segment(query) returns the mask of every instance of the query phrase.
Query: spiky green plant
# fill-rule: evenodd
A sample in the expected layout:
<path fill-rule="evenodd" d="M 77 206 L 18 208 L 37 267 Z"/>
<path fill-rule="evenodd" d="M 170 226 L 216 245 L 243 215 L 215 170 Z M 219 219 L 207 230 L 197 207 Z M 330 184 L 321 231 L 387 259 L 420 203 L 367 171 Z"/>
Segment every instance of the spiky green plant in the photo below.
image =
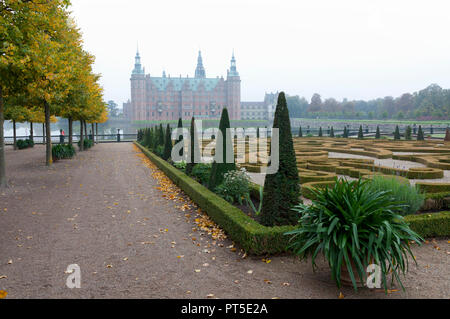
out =
<path fill-rule="evenodd" d="M 404 290 L 399 274 L 407 272 L 409 263 L 408 258 L 415 260 L 410 248 L 410 242 L 416 242 L 420 244 L 423 240 L 419 235 L 412 231 L 399 213 L 403 206 L 399 203 L 393 202 L 389 192 L 383 191 L 375 191 L 366 186 L 369 181 L 356 180 L 352 181 L 341 179 L 336 181 L 335 187 L 314 190 L 315 199 L 310 206 L 300 204 L 295 209 L 300 215 L 300 223 L 301 227 L 286 234 L 292 236 L 290 247 L 302 260 L 311 256 L 313 270 L 317 267 L 315 261 L 319 253 L 323 253 L 331 269 L 332 276 L 338 287 L 341 287 L 341 270 L 346 267 L 355 290 L 357 290 L 357 280 L 363 284 L 366 277 L 366 270 L 368 265 L 375 264 L 381 268 L 382 283 L 387 292 L 387 277 L 392 271 L 392 281 L 396 280 Z"/>
<path fill-rule="evenodd" d="M 368 185 L 368 187 L 375 191 L 389 191 L 391 197 L 394 202 L 398 202 L 404 205 L 400 214 L 404 215 L 415 214 L 421 208 L 423 204 L 425 199 L 425 195 L 421 193 L 418 187 L 410 185 L 408 180 L 404 181 L 394 176 L 390 177 L 386 176 L 379 176 L 375 175 L 370 181 L 371 181 Z"/>

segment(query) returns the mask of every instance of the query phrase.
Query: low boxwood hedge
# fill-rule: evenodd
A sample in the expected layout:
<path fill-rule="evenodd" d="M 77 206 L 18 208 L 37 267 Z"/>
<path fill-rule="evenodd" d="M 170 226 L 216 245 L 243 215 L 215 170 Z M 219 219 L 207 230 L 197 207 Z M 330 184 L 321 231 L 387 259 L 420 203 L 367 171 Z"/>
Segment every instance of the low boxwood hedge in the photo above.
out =
<path fill-rule="evenodd" d="M 435 193 L 450 192 L 450 183 L 440 183 L 422 182 L 417 182 L 416 184 L 422 192 L 429 193 Z"/>
<path fill-rule="evenodd" d="M 406 222 L 409 222 L 410 228 L 419 234 L 423 237 L 445 237 L 450 235 L 450 212 L 448 211 L 430 214 L 409 215 L 405 217 Z"/>
<path fill-rule="evenodd" d="M 205 212 L 224 230 L 231 239 L 240 245 L 242 249 L 249 253 L 257 255 L 281 253 L 286 252 L 288 243 L 290 237 L 283 234 L 294 229 L 294 226 L 283 226 L 267 227 L 260 224 L 248 216 L 239 209 L 229 203 L 194 180 L 162 159 L 146 149 L 139 144 L 135 143 L 150 160 L 160 169 L 178 186 Z"/>

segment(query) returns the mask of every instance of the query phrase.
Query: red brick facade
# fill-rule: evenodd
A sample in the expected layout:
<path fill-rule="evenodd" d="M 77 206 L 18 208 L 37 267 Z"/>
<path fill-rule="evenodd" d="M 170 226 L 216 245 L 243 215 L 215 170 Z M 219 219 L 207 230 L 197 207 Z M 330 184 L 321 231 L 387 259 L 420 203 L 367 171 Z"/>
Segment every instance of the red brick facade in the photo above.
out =
<path fill-rule="evenodd" d="M 168 120 L 189 119 L 193 116 L 198 119 L 219 119 L 224 106 L 228 108 L 230 119 L 235 120 L 241 118 L 240 111 L 240 77 L 236 69 L 234 54 L 231 63 L 231 67 L 228 71 L 226 80 L 222 77 L 206 78 L 200 52 L 195 77 L 178 77 L 172 78 L 163 73 L 162 77 L 155 77 L 145 74 L 145 70 L 141 66 L 139 53 L 137 53 L 135 66 L 131 78 L 131 101 L 127 106 L 126 116 L 133 121 Z"/>

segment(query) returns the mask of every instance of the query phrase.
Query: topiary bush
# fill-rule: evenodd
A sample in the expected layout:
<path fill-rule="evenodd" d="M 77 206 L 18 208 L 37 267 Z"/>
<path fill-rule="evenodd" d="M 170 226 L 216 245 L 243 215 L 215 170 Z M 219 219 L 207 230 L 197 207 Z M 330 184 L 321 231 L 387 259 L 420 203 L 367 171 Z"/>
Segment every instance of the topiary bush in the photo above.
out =
<path fill-rule="evenodd" d="M 290 124 L 290 119 L 284 92 L 281 92 L 278 97 L 277 107 L 275 113 L 273 128 L 279 130 L 279 167 L 277 172 L 273 174 L 266 174 L 265 178 L 262 209 L 260 216 L 261 223 L 266 226 L 283 225 L 296 224 L 298 219 L 295 213 L 291 208 L 298 203 L 300 196 L 300 182 Z"/>

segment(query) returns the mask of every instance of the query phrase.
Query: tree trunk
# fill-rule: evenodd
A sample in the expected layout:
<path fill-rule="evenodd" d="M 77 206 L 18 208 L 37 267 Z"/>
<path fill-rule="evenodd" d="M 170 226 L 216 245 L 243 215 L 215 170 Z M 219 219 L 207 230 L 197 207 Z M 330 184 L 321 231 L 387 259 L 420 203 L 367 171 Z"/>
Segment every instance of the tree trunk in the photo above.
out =
<path fill-rule="evenodd" d="M 69 130 L 69 142 L 68 140 L 69 145 L 72 145 L 73 143 L 73 121 L 72 117 L 70 117 L 68 118 Z"/>
<path fill-rule="evenodd" d="M 50 107 L 47 101 L 44 101 L 45 113 L 45 120 L 46 140 L 46 164 L 47 166 L 51 166 L 53 161 L 52 160 L 52 148 L 51 137 L 50 116 Z"/>
<path fill-rule="evenodd" d="M 87 124 L 85 120 L 83 120 L 83 123 L 85 136 L 86 140 L 88 138 L 87 129 Z"/>
<path fill-rule="evenodd" d="M 84 151 L 84 147 L 83 132 L 83 120 L 80 120 L 80 151 Z"/>
<path fill-rule="evenodd" d="M 45 123 L 42 123 L 42 131 L 43 143 L 44 145 L 46 140 L 45 137 Z"/>
<path fill-rule="evenodd" d="M 34 137 L 33 126 L 33 122 L 30 122 L 30 140 L 34 142 Z"/>
<path fill-rule="evenodd" d="M 4 188 L 8 186 L 7 184 L 6 175 L 5 161 L 4 142 L 4 108 L 3 101 L 2 88 L 0 85 L 0 188 Z"/>
<path fill-rule="evenodd" d="M 95 123 L 96 129 L 96 144 L 98 144 L 98 123 Z"/>
<path fill-rule="evenodd" d="M 91 125 L 92 135 L 92 139 L 95 144 L 95 129 L 94 125 L 95 126 L 93 122 Z"/>
<path fill-rule="evenodd" d="M 13 149 L 16 150 L 17 150 L 17 144 L 16 129 L 16 122 L 17 121 L 13 120 Z"/>

